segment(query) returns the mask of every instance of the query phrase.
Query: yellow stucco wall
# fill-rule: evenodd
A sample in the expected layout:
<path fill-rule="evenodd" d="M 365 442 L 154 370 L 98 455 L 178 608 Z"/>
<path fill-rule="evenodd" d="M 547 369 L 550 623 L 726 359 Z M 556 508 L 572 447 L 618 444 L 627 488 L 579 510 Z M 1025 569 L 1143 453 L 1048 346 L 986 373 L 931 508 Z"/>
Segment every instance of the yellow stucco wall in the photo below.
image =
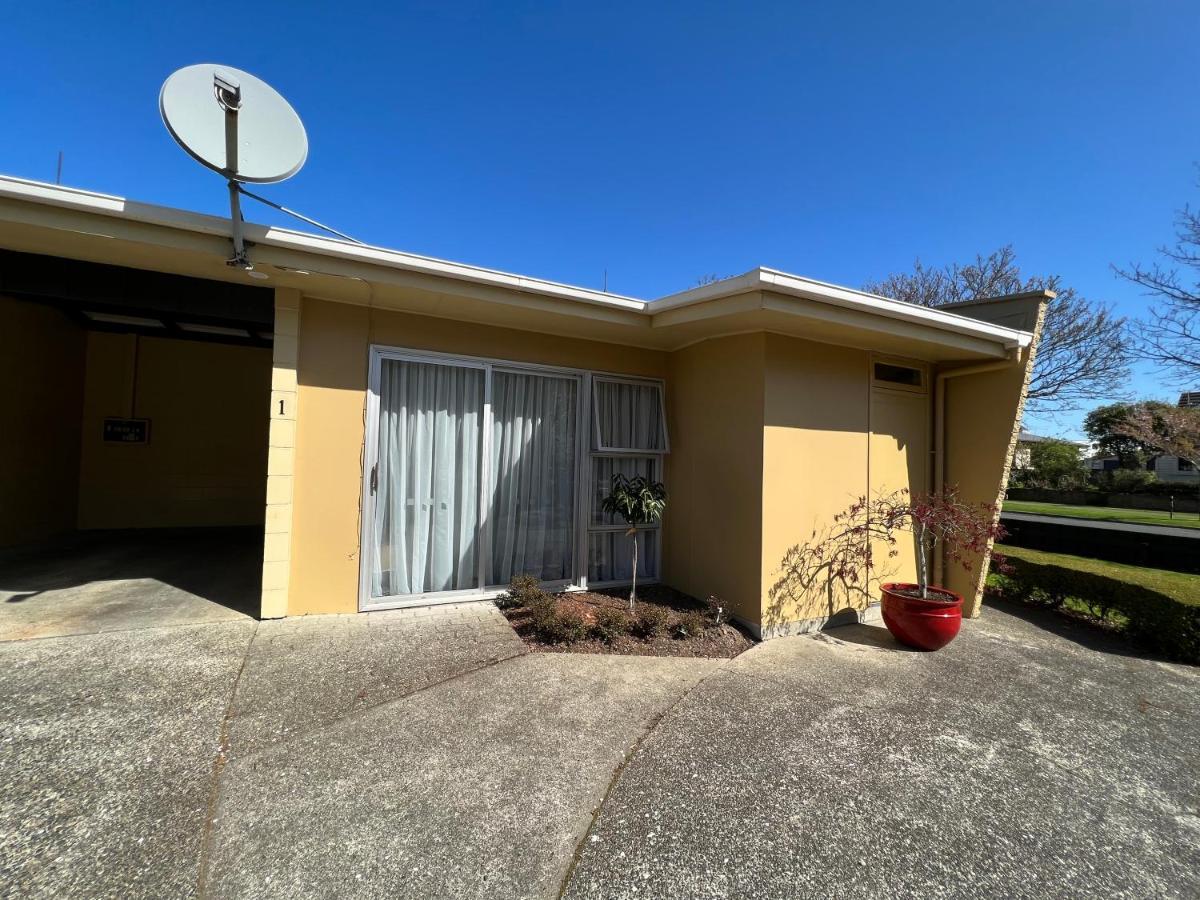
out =
<path fill-rule="evenodd" d="M 963 499 L 973 503 L 997 504 L 997 511 L 1002 500 L 1016 443 L 1027 384 L 1032 365 L 1031 355 L 1027 350 L 1023 357 L 1003 370 L 948 379 L 945 383 L 945 484 L 957 486 Z M 979 556 L 969 560 L 967 566 L 947 561 L 943 568 L 942 583 L 964 596 L 964 615 L 975 616 L 979 614 L 983 582 L 987 575 L 986 557 Z"/>
<path fill-rule="evenodd" d="M 901 490 L 908 490 L 910 497 L 927 491 L 932 460 L 930 453 L 931 423 L 930 394 L 878 386 L 876 382 L 871 389 L 869 469 L 870 496 L 890 496 Z M 896 535 L 896 544 L 889 545 L 882 541 L 876 543 L 870 589 L 872 602 L 879 600 L 878 585 L 889 582 L 917 582 L 918 557 L 916 536 L 909 531 Z M 925 371 L 926 366 L 913 362 L 912 366 Z"/>
<path fill-rule="evenodd" d="M 82 409 L 86 332 L 60 311 L 45 305 L 0 297 L 0 422 L 4 422 L 5 436 L 0 445 L 0 547 L 35 542 L 74 529 L 76 520 L 80 442 L 80 413 Z"/>
<path fill-rule="evenodd" d="M 668 353 L 379 310 L 305 297 L 301 302 L 288 615 L 353 612 L 358 608 L 360 512 L 369 349 L 371 344 L 665 378 L 671 449 L 665 465 L 670 501 L 664 523 L 663 580 L 700 598 L 714 593 L 729 602 L 739 616 L 768 630 L 865 606 L 875 595 L 778 591 L 787 549 L 807 540 L 859 497 L 905 486 L 922 491 L 928 483 L 931 420 L 930 393 L 911 395 L 871 386 L 871 352 L 765 333 L 714 338 Z M 965 403 L 951 397 L 950 420 L 960 419 L 950 451 L 952 476 L 980 454 L 970 444 L 985 418 L 1011 433 L 1015 404 L 1012 374 L 1005 372 L 993 395 L 978 383 Z M 996 488 L 1004 462 L 988 449 L 981 476 L 987 490 Z M 892 578 L 913 580 L 913 554 L 906 551 L 893 565 Z"/>
<path fill-rule="evenodd" d="M 762 441 L 766 334 L 750 334 L 705 341 L 671 354 L 667 399 L 672 451 L 667 460 L 668 512 L 664 519 L 664 580 L 679 589 L 703 599 L 712 593 L 729 603 L 737 616 L 757 622 L 759 609 L 763 464 Z"/>
<path fill-rule="evenodd" d="M 83 529 L 250 525 L 261 524 L 264 516 L 271 350 L 193 341 L 92 332 L 87 335 L 87 362 L 82 421 L 78 526 Z M 104 417 L 150 418 L 150 443 L 143 445 L 108 444 L 101 439 Z"/>
<path fill-rule="evenodd" d="M 821 589 L 803 589 L 787 577 L 785 561 L 789 548 L 805 543 L 830 524 L 832 517 L 868 492 L 869 360 L 868 352 L 768 334 L 763 455 L 761 584 L 762 588 L 762 626 L 767 629 L 778 628 L 787 623 L 831 615 L 850 605 L 864 605 L 836 590 L 832 595 Z"/>
<path fill-rule="evenodd" d="M 299 337 L 297 422 L 288 615 L 353 612 L 358 609 L 359 541 L 362 460 L 369 346 L 373 344 L 655 377 L 667 376 L 667 356 L 662 352 L 473 324 L 446 319 L 377 310 L 305 297 L 302 301 Z"/>

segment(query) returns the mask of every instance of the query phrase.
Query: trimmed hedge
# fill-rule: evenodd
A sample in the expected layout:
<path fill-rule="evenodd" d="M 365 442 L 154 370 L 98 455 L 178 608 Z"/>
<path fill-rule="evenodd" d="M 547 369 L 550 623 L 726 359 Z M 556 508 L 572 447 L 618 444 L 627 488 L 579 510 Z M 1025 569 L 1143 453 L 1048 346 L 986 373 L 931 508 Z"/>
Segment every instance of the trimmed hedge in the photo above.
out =
<path fill-rule="evenodd" d="M 989 577 L 989 586 L 1006 598 L 1055 610 L 1065 609 L 1091 616 L 1130 638 L 1139 647 L 1151 653 L 1182 662 L 1200 664 L 1200 607 L 1183 604 L 1161 593 L 1123 581 L 1059 566 L 1034 563 L 1014 558 L 1006 558 L 1004 566 L 1006 573 L 993 572 Z"/>

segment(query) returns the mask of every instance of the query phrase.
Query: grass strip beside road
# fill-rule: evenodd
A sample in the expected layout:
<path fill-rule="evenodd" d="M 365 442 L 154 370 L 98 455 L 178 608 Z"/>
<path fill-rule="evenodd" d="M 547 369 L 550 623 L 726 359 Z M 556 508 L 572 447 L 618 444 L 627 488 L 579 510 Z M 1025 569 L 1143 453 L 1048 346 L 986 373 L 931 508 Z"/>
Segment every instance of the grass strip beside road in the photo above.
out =
<path fill-rule="evenodd" d="M 1082 506 L 1039 502 L 1006 500 L 1003 505 L 1004 512 L 1063 517 L 1144 525 L 1195 528 L 1200 528 L 1200 514 L 1176 512 L 1173 518 L 1165 511 L 1093 506 Z"/>

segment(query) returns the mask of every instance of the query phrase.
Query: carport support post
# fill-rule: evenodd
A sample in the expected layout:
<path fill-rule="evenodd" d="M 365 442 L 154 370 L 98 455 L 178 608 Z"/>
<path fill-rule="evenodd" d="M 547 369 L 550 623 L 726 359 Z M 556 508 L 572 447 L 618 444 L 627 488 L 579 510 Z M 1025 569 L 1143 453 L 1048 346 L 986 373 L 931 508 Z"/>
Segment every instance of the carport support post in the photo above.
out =
<path fill-rule="evenodd" d="M 278 288 L 275 292 L 274 332 L 264 548 L 260 616 L 265 619 L 287 616 L 293 505 L 293 484 L 297 406 L 297 370 L 299 325 L 301 309 L 301 293 L 294 289 Z"/>

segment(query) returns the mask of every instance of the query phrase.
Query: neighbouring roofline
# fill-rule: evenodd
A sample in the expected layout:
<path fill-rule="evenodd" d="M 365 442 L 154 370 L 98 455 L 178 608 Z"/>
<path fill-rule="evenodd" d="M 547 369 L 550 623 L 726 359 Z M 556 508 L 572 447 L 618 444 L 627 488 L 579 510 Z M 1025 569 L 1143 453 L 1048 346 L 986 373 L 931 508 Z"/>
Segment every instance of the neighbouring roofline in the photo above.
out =
<path fill-rule="evenodd" d="M 936 308 L 924 307 L 767 268 L 757 268 L 745 274 L 649 301 L 567 284 L 281 228 L 246 223 L 245 235 L 253 243 L 308 255 L 389 268 L 644 315 L 654 319 L 664 312 L 754 292 L 768 292 L 797 301 L 778 310 L 803 315 L 806 302 L 831 306 L 998 344 L 1008 349 L 1029 346 L 1033 334 Z M 221 217 L 133 201 L 117 196 L 0 175 L 0 198 L 61 208 L 164 228 L 226 238 L 229 234 L 228 221 Z"/>

